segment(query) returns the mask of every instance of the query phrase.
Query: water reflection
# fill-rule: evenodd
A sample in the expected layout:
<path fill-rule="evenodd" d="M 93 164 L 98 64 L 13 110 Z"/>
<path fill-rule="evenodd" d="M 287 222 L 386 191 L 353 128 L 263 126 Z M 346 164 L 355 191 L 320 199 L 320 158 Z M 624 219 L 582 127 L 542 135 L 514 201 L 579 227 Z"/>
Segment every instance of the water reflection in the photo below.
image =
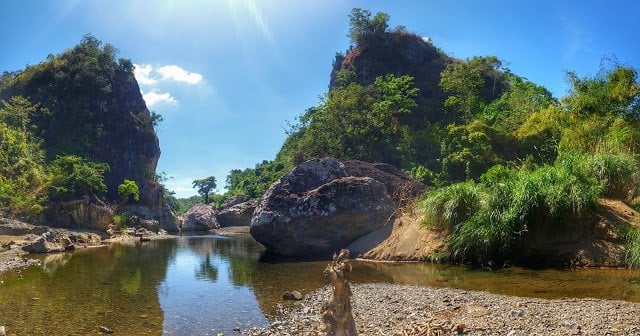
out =
<path fill-rule="evenodd" d="M 102 248 L 42 256 L 42 266 L 28 268 L 20 274 L 14 272 L 0 273 L 0 279 L 5 282 L 0 288 L 0 325 L 6 325 L 10 335 L 96 335 L 98 326 L 106 326 L 123 335 L 202 335 L 233 334 L 233 329 L 266 324 L 285 291 L 297 290 L 304 293 L 325 285 L 326 281 L 321 274 L 327 262 L 304 262 L 260 261 L 265 250 L 248 235 L 229 238 L 215 236 L 195 236 L 128 246 L 118 245 Z M 553 298 L 562 297 L 597 297 L 640 301 L 640 272 L 633 270 L 585 270 L 571 271 L 515 269 L 492 272 L 471 270 L 461 267 L 443 265 L 353 262 L 353 282 L 384 282 L 483 290 L 504 294 Z"/>

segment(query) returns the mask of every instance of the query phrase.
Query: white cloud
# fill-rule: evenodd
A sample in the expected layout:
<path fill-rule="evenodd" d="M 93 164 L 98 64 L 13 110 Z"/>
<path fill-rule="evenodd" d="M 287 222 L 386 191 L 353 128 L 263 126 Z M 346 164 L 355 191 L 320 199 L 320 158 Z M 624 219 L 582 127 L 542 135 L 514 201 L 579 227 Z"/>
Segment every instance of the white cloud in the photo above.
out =
<path fill-rule="evenodd" d="M 202 81 L 203 77 L 201 74 L 187 71 L 180 67 L 176 65 L 169 65 L 165 66 L 162 66 L 155 71 L 162 76 L 162 79 L 171 79 L 176 81 L 194 85 Z"/>
<path fill-rule="evenodd" d="M 169 93 L 168 92 L 164 93 L 153 92 L 143 93 L 143 97 L 145 101 L 147 106 L 150 107 L 157 104 L 162 102 L 167 103 L 175 103 L 176 101 L 174 97 Z"/>
<path fill-rule="evenodd" d="M 134 75 L 139 84 L 146 85 L 153 85 L 157 83 L 156 79 L 151 78 L 151 72 L 153 71 L 153 67 L 150 65 L 142 65 L 134 64 Z"/>

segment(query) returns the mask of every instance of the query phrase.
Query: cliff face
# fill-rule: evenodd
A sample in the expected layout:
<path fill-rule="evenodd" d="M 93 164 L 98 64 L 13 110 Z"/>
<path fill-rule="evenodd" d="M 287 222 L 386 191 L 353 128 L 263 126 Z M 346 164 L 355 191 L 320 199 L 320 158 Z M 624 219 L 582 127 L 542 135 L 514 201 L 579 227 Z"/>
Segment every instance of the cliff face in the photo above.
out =
<path fill-rule="evenodd" d="M 337 85 L 338 72 L 342 70 L 352 71 L 355 82 L 364 85 L 372 84 L 376 77 L 388 74 L 393 74 L 397 76 L 408 75 L 414 77 L 416 87 L 421 90 L 416 100 L 419 105 L 412 114 L 403 116 L 404 122 L 411 126 L 419 127 L 426 122 L 438 121 L 443 119 L 443 104 L 445 95 L 439 86 L 441 72 L 452 59 L 445 55 L 430 43 L 417 35 L 399 32 L 388 32 L 378 36 L 372 36 L 360 42 L 357 47 L 350 49 L 345 56 L 337 55 L 335 60 L 330 80 L 330 89 Z"/>
<path fill-rule="evenodd" d="M 47 157 L 51 159 L 57 155 L 70 154 L 78 155 L 93 161 L 109 163 L 110 171 L 104 175 L 107 191 L 106 200 L 113 201 L 118 200 L 117 187 L 126 178 L 137 182 L 141 192 L 140 205 L 146 208 L 146 216 L 166 223 L 160 227 L 170 228 L 175 220 L 163 200 L 161 187 L 156 181 L 156 167 L 160 154 L 159 142 L 154 129 L 155 117 L 147 108 L 134 75 L 132 63 L 128 60 L 122 59 L 116 62 L 115 48 L 108 44 L 103 46 L 94 37 L 85 37 L 79 45 L 56 56 L 49 56 L 47 61 L 28 67 L 0 86 L 0 98 L 5 99 L 14 95 L 21 95 L 49 111 L 32 117 L 37 133 L 42 137 Z"/>

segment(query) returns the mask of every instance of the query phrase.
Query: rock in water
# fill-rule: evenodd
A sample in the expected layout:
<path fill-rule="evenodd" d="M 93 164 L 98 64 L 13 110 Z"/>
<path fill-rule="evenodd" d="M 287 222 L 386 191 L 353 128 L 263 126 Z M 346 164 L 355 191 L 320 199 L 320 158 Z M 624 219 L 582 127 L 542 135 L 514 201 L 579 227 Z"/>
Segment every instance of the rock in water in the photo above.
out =
<path fill-rule="evenodd" d="M 196 204 L 183 215 L 183 219 L 182 228 L 183 231 L 207 231 L 211 229 L 220 228 L 217 219 L 217 212 L 214 207 L 210 205 L 200 204 Z"/>
<path fill-rule="evenodd" d="M 221 227 L 240 226 L 249 226 L 251 223 L 251 219 L 254 212 L 258 204 L 259 200 L 255 199 L 232 205 L 225 208 L 218 212 L 217 216 L 217 220 Z"/>
<path fill-rule="evenodd" d="M 303 299 L 303 295 L 298 291 L 294 291 L 290 292 L 285 292 L 283 295 L 283 299 L 286 300 L 292 300 L 299 301 Z"/>
<path fill-rule="evenodd" d="M 394 213 L 394 206 L 387 192 L 384 184 L 368 177 L 355 177 L 349 176 L 343 164 L 335 159 L 312 159 L 299 165 L 271 186 L 256 209 L 252 218 L 250 232 L 252 236 L 272 253 L 285 256 L 298 256 L 329 257 L 333 253 L 347 246 L 350 242 L 386 224 Z"/>
<path fill-rule="evenodd" d="M 113 332 L 114 331 L 104 326 L 100 326 L 99 329 L 102 333 L 107 334 L 112 334 Z"/>

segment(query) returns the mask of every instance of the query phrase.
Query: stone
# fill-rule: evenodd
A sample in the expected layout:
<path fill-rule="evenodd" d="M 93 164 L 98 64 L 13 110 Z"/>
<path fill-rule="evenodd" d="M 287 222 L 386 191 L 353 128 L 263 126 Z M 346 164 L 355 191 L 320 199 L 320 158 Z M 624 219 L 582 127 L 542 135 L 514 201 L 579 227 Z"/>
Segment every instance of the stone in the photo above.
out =
<path fill-rule="evenodd" d="M 364 177 L 370 177 L 384 184 L 388 194 L 392 199 L 396 207 L 400 208 L 412 204 L 415 199 L 423 194 L 427 189 L 425 185 L 412 179 L 395 167 L 391 165 L 383 163 L 372 163 L 356 160 L 342 162 L 349 176 Z"/>
<path fill-rule="evenodd" d="M 251 200 L 233 205 L 232 206 L 224 207 L 217 214 L 217 220 L 220 226 L 220 227 L 241 226 L 249 226 L 251 223 L 251 219 L 256 208 L 259 202 L 259 199 L 253 199 Z"/>
<path fill-rule="evenodd" d="M 346 247 L 354 240 L 386 224 L 395 213 L 395 209 L 384 184 L 369 177 L 355 177 L 349 176 L 343 164 L 332 158 L 309 160 L 296 167 L 269 188 L 255 211 L 251 221 L 250 234 L 270 252 L 278 255 L 297 257 L 329 257 L 335 252 Z"/>
<path fill-rule="evenodd" d="M 299 301 L 303 299 L 303 295 L 298 291 L 294 291 L 290 292 L 286 292 L 284 293 L 282 298 L 285 300 L 292 300 Z"/>
<path fill-rule="evenodd" d="M 220 209 L 225 209 L 239 204 L 248 201 L 247 197 L 243 195 L 234 195 L 225 201 L 222 205 Z"/>
<path fill-rule="evenodd" d="M 0 326 L 0 336 L 6 336 L 6 331 L 4 326 Z"/>
<path fill-rule="evenodd" d="M 113 329 L 112 331 L 111 329 L 104 326 L 100 326 L 99 328 L 100 332 L 104 333 L 105 334 L 111 334 L 113 333 Z"/>
<path fill-rule="evenodd" d="M 114 211 L 106 204 L 101 200 L 95 197 L 91 197 L 87 196 L 82 199 L 78 200 L 52 203 L 45 208 L 44 215 L 44 223 L 49 226 L 79 229 L 88 229 L 106 232 L 113 221 Z"/>
<path fill-rule="evenodd" d="M 97 246 L 101 244 L 101 238 L 97 233 L 83 232 L 78 232 L 63 230 L 51 230 L 39 236 L 34 240 L 22 247 L 23 250 L 32 253 L 46 253 L 63 252 L 69 250 L 74 250 L 78 248 L 78 246 Z"/>
<path fill-rule="evenodd" d="M 207 231 L 213 229 L 220 228 L 217 219 L 217 212 L 214 207 L 210 205 L 200 204 L 196 204 L 183 215 L 182 231 Z"/>
<path fill-rule="evenodd" d="M 45 226 L 38 226 L 26 223 L 16 220 L 5 218 L 0 218 L 0 235 L 16 236 L 20 236 L 29 234 L 40 235 L 48 231 L 50 229 Z"/>

